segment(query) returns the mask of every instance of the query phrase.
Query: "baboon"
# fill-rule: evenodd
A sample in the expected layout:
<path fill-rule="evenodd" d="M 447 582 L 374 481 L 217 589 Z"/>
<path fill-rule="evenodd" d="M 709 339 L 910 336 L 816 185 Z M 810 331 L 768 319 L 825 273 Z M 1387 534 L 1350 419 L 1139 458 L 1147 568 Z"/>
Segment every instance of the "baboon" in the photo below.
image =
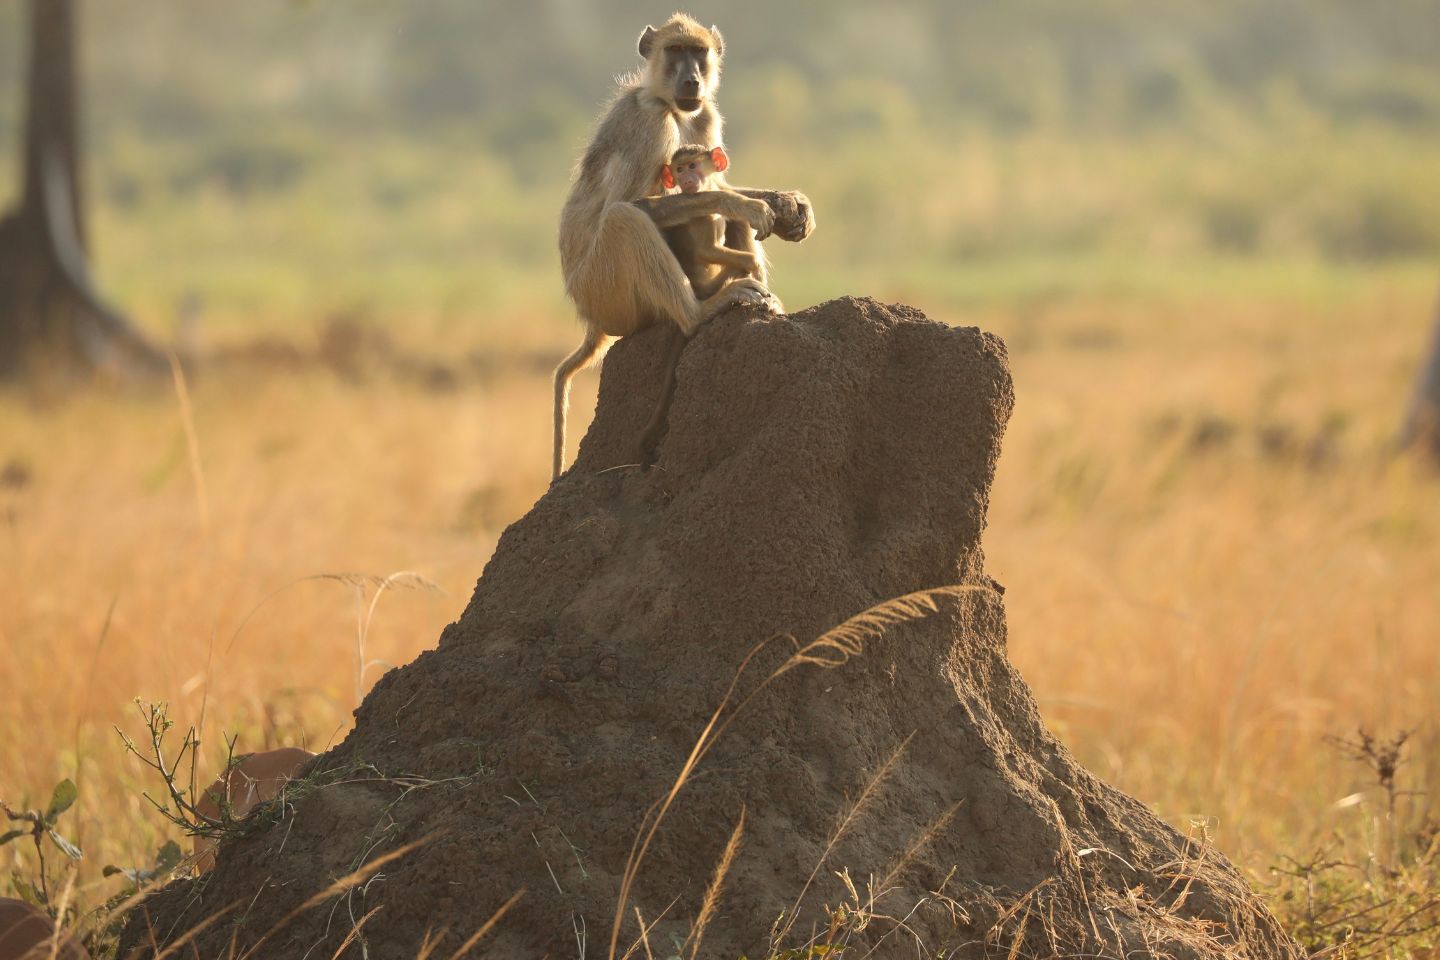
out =
<path fill-rule="evenodd" d="M 748 276 L 764 281 L 766 266 L 758 247 L 754 252 L 725 247 L 727 223 L 720 215 L 711 214 L 665 229 L 662 233 L 699 299 L 703 300 L 717 293 L 732 281 Z M 667 189 L 678 189 L 684 194 L 727 188 L 714 181 L 730 167 L 729 157 L 723 147 L 708 148 L 700 145 L 686 145 L 678 149 L 662 171 L 662 182 Z M 678 362 L 689 337 L 677 329 L 671 333 L 672 343 L 664 365 L 665 373 L 660 393 L 649 423 L 641 436 L 636 453 L 639 462 L 647 467 L 653 460 L 654 449 L 662 433 L 673 398 Z M 777 297 L 774 303 L 775 313 L 784 312 Z"/>
<path fill-rule="evenodd" d="M 664 230 L 663 235 L 690 282 L 697 298 L 703 300 L 717 293 L 731 280 L 749 276 L 761 279 L 765 272 L 758 253 L 725 247 L 726 221 L 717 214 L 709 214 Z M 723 147 L 708 148 L 696 144 L 679 148 L 662 171 L 662 182 L 667 189 L 679 189 L 683 195 L 726 188 L 714 183 L 716 176 L 729 168 L 729 157 Z"/>
<path fill-rule="evenodd" d="M 638 72 L 622 80 L 580 161 L 560 220 L 559 249 L 566 290 L 587 330 L 581 345 L 555 370 L 555 430 L 552 473 L 558 477 L 562 464 L 569 387 L 572 375 L 595 360 L 616 339 L 656 323 L 672 323 L 688 338 L 698 325 L 734 302 L 751 301 L 779 307 L 767 288 L 768 275 L 756 243 L 774 231 L 785 240 L 801 241 L 812 232 L 815 222 L 808 198 L 799 193 L 735 188 L 692 194 L 665 194 L 660 172 L 677 148 L 686 143 L 723 144 L 723 121 L 713 102 L 725 45 L 717 28 L 706 29 L 687 15 L 675 14 L 659 29 L 647 25 L 637 46 L 644 63 Z M 660 230 L 716 213 L 727 221 L 726 245 L 758 256 L 759 276 L 730 280 L 711 296 L 699 299 Z"/>

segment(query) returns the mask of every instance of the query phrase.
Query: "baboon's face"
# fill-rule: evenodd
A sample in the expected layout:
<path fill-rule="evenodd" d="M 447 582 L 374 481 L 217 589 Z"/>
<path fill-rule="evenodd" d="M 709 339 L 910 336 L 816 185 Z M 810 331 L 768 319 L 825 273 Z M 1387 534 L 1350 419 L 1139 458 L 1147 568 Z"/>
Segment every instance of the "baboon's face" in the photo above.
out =
<path fill-rule="evenodd" d="M 661 76 L 670 100 L 681 112 L 692 113 L 700 110 L 703 103 L 712 96 L 716 82 L 715 60 L 709 46 L 698 46 L 683 42 L 667 44 L 661 52 Z"/>
<path fill-rule="evenodd" d="M 718 83 L 720 63 L 723 52 L 723 41 L 715 27 L 705 30 L 692 22 L 682 23 L 673 20 L 658 30 L 648 26 L 640 38 L 639 52 L 648 62 L 649 88 L 654 95 L 669 103 L 682 113 L 697 113 L 713 96 Z"/>
<path fill-rule="evenodd" d="M 709 150 L 686 146 L 677 151 L 670 162 L 662 170 L 662 182 L 667 189 L 679 188 L 682 193 L 693 193 L 710 189 L 710 178 L 715 174 L 725 171 L 729 165 L 729 158 L 723 147 L 717 146 Z"/>
<path fill-rule="evenodd" d="M 672 164 L 673 177 L 682 193 L 695 193 L 709 188 L 709 180 L 715 171 L 709 157 L 703 155 L 699 157 L 683 158 Z"/>

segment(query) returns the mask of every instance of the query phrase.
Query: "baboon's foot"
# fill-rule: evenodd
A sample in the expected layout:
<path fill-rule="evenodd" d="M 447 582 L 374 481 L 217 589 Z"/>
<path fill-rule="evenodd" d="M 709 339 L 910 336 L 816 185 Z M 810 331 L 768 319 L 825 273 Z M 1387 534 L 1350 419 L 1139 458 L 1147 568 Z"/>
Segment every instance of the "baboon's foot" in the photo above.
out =
<path fill-rule="evenodd" d="M 767 312 L 773 314 L 784 314 L 784 306 L 777 296 L 758 280 L 748 277 L 734 281 L 728 289 L 732 291 L 737 303 L 759 306 Z"/>

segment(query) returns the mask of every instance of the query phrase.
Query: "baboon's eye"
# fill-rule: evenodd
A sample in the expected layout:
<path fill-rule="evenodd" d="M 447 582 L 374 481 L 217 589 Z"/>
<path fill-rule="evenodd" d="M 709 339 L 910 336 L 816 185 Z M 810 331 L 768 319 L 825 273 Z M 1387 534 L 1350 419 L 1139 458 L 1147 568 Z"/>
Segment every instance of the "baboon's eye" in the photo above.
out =
<path fill-rule="evenodd" d="M 678 54 L 683 52 L 683 46 L 679 45 L 672 45 L 667 47 L 667 52 L 674 54 Z"/>

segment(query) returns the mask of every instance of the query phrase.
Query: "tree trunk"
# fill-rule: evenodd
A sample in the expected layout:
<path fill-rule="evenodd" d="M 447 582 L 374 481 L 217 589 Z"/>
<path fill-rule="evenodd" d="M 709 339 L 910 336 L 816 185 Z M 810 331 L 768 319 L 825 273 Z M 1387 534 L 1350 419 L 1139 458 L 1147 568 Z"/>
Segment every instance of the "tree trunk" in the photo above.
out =
<path fill-rule="evenodd" d="M 1415 390 L 1402 432 L 1401 441 L 1404 446 L 1421 449 L 1440 460 L 1440 305 L 1437 305 L 1435 326 L 1428 357 L 1422 365 Z"/>
<path fill-rule="evenodd" d="M 76 0 L 30 0 L 30 48 L 27 108 L 23 154 L 24 183 L 19 206 L 0 219 L 0 375 L 16 375 L 37 365 L 94 370 L 104 367 L 151 370 L 163 367 L 165 357 L 97 294 L 88 270 L 86 225 L 80 172 L 79 105 L 76 47 Z"/>

